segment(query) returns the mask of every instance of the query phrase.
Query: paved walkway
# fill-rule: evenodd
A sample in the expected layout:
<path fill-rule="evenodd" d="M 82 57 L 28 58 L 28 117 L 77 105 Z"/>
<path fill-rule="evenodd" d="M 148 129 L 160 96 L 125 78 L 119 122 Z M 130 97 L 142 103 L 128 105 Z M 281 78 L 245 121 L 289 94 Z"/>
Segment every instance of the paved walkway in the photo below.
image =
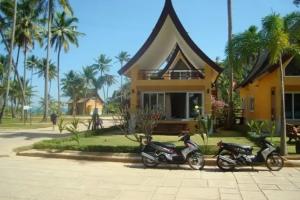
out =
<path fill-rule="evenodd" d="M 46 139 L 49 139 L 61 137 L 65 137 L 67 133 L 65 130 L 61 135 L 59 132 L 56 126 L 54 131 L 52 127 L 47 127 L 49 128 L 30 129 L 18 130 L 1 130 L 0 128 L 0 157 L 14 155 L 13 149 L 22 146 L 30 145 L 38 141 Z M 103 120 L 104 126 L 106 128 L 111 126 L 114 125 L 112 120 Z M 80 125 L 79 130 L 86 130 L 87 128 L 86 126 L 82 125 Z"/>
<path fill-rule="evenodd" d="M 194 171 L 184 167 L 178 168 L 175 166 L 171 168 L 149 169 L 145 169 L 139 164 L 132 165 L 132 164 L 101 162 L 81 161 L 58 159 L 30 158 L 31 157 L 2 157 L 0 160 L 0 199 L 7 200 L 13 199 L 48 200 L 56 200 L 64 199 L 81 200 L 114 199 L 118 200 L 125 199 L 159 199 L 163 200 L 174 199 L 190 200 L 195 199 L 223 199 L 236 200 L 234 199 L 255 200 L 267 199 L 276 200 L 298 200 L 300 195 L 300 169 L 292 168 L 285 168 L 279 172 L 270 172 L 263 168 L 258 168 L 260 171 L 252 171 L 248 169 L 243 169 L 238 172 L 222 172 L 215 168 L 207 168 L 203 171 Z"/>

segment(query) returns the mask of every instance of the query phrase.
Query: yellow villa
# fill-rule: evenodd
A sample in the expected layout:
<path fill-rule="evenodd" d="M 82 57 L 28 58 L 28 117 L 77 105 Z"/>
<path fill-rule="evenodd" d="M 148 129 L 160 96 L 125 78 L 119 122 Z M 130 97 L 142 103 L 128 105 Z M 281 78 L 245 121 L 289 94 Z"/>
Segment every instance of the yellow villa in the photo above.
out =
<path fill-rule="evenodd" d="M 243 102 L 244 116 L 246 120 L 274 120 L 278 126 L 280 125 L 281 111 L 282 110 L 280 102 L 280 69 L 278 64 L 272 65 L 269 63 L 268 54 L 263 54 L 260 58 L 246 79 L 242 83 L 238 89 Z M 300 55 L 294 57 L 286 56 L 283 57 L 285 92 L 285 110 L 287 122 L 297 124 L 300 122 Z"/>
<path fill-rule="evenodd" d="M 165 115 L 160 124 L 169 124 L 169 132 L 172 126 L 175 130 L 178 124 L 184 124 L 191 129 L 195 129 L 194 117 L 196 116 L 195 107 L 197 105 L 201 107 L 202 114 L 211 114 L 211 96 L 215 93 L 214 82 L 222 70 L 219 66 L 206 55 L 191 39 L 178 18 L 173 7 L 171 0 L 166 0 L 163 10 L 152 32 L 149 37 L 141 48 L 123 68 L 119 70 L 119 74 L 125 75 L 131 79 L 131 87 L 130 108 L 132 112 L 147 107 L 163 109 Z"/>

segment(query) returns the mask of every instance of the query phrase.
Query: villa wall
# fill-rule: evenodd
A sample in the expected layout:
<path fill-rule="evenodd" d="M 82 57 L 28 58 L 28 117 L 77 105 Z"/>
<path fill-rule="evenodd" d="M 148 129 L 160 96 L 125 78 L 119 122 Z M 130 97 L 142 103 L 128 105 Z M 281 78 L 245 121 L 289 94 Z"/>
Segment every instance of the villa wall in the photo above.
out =
<path fill-rule="evenodd" d="M 243 105 L 244 104 L 243 108 L 245 109 L 244 113 L 244 117 L 248 120 L 272 120 L 272 110 L 271 89 L 274 88 L 275 94 L 274 98 L 275 102 L 274 101 L 275 109 L 275 119 L 279 127 L 281 108 L 281 103 L 280 105 L 281 100 L 280 79 L 280 72 L 279 68 L 271 73 L 269 73 L 264 75 L 258 78 L 252 83 L 244 87 L 239 89 L 240 95 L 244 101 Z M 292 92 L 300 92 L 300 77 L 284 77 L 285 87 L 285 93 Z M 254 111 L 250 111 L 250 101 L 251 96 L 255 99 L 254 106 Z"/>

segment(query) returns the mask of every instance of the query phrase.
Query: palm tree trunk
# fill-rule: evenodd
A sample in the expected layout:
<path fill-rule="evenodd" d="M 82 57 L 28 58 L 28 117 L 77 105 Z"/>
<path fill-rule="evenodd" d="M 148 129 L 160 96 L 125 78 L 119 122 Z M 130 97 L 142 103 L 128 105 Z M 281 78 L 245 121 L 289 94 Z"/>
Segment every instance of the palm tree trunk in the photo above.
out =
<path fill-rule="evenodd" d="M 120 87 L 121 94 L 119 95 L 121 95 L 120 100 L 121 98 L 121 102 L 123 102 L 123 89 L 122 91 L 123 85 L 123 77 L 121 73 L 120 78 L 121 89 Z M 121 65 L 121 69 L 123 65 L 123 64 L 122 60 L 120 63 Z"/>
<path fill-rule="evenodd" d="M 12 67 L 13 59 L 13 52 L 14 42 L 15 32 L 16 24 L 17 6 L 17 0 L 14 0 L 14 11 L 13 24 L 12 28 L 11 37 L 9 53 L 9 61 L 8 65 L 7 80 L 7 84 L 6 93 L 4 99 L 3 105 L 1 110 L 0 113 L 0 125 L 2 122 L 2 120 L 4 113 L 8 98 L 9 94 L 10 86 L 10 72 Z"/>
<path fill-rule="evenodd" d="M 77 111 L 76 106 L 77 108 L 76 101 L 76 94 L 75 96 L 73 92 L 73 98 L 72 107 L 73 105 L 72 114 L 74 118 L 76 115 L 76 109 Z"/>
<path fill-rule="evenodd" d="M 232 7 L 231 0 L 227 0 L 227 7 L 228 13 L 227 11 L 228 17 L 228 43 L 229 49 L 228 58 L 229 76 L 229 105 L 227 123 L 227 128 L 232 128 L 233 122 L 233 82 L 233 75 L 232 56 L 231 44 L 232 36 Z"/>
<path fill-rule="evenodd" d="M 61 111 L 60 106 L 60 57 L 61 49 L 61 45 L 59 45 L 57 60 L 57 93 L 58 109 L 58 113 L 60 116 Z"/>
<path fill-rule="evenodd" d="M 26 120 L 25 119 L 25 112 L 24 107 L 26 103 L 26 91 L 25 93 L 26 89 L 26 68 L 27 52 L 27 45 L 25 45 L 24 54 L 24 65 L 23 80 L 23 93 L 22 108 L 22 119 Z"/>
<path fill-rule="evenodd" d="M 47 50 L 46 67 L 45 81 L 44 94 L 44 113 L 43 120 L 46 121 L 47 121 L 48 113 L 48 90 L 49 72 L 49 67 L 50 53 L 50 49 L 51 31 L 52 13 L 51 8 L 52 2 L 53 4 L 52 0 L 48 0 L 48 26 L 47 46 Z"/>
<path fill-rule="evenodd" d="M 280 91 L 281 97 L 281 109 L 280 130 L 281 135 L 279 136 L 281 137 L 280 144 L 281 155 L 287 155 L 288 151 L 287 152 L 286 137 L 286 122 L 285 105 L 285 92 L 284 77 L 282 59 L 281 55 L 279 60 L 280 64 L 280 73 L 281 89 L 281 93 Z"/>

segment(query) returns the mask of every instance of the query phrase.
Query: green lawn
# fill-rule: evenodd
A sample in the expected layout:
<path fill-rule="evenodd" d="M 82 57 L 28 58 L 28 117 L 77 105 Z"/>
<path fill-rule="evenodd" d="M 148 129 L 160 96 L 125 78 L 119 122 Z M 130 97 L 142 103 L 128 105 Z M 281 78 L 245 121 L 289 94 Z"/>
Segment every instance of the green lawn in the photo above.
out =
<path fill-rule="evenodd" d="M 57 139 L 49 140 L 42 141 L 34 144 L 34 148 L 39 149 L 48 149 L 71 150 L 91 151 L 108 152 L 139 152 L 139 144 L 135 142 L 131 141 L 126 138 L 118 131 L 111 131 L 102 133 L 102 135 L 92 136 L 81 135 L 80 140 L 80 145 L 69 137 Z M 218 150 L 216 144 L 221 140 L 225 142 L 230 142 L 248 145 L 255 145 L 255 144 L 237 132 L 230 132 L 222 131 L 209 138 L 208 145 L 206 149 L 204 149 L 203 141 L 199 135 L 192 135 L 192 140 L 199 144 L 202 148 L 207 154 L 213 154 Z M 163 142 L 168 142 L 173 143 L 180 147 L 183 146 L 183 142 L 178 142 L 179 137 L 175 136 L 154 135 L 152 140 Z M 234 135 L 237 137 L 229 137 Z"/>

